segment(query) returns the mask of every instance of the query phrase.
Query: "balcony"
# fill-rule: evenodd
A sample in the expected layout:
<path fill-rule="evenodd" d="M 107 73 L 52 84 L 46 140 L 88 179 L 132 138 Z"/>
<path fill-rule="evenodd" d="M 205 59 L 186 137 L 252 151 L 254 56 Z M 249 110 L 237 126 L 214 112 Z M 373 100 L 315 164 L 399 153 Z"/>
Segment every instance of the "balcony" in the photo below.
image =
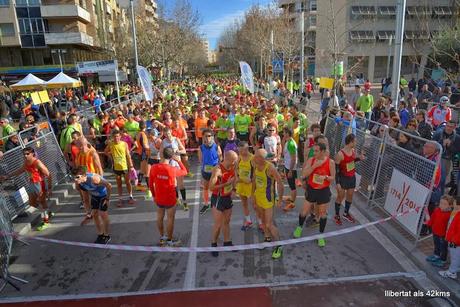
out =
<path fill-rule="evenodd" d="M 430 38 L 430 33 L 425 31 L 405 31 L 404 35 L 404 39 L 407 40 L 429 40 Z"/>
<path fill-rule="evenodd" d="M 374 6 L 352 6 L 351 8 L 351 12 L 352 16 L 359 17 L 373 17 L 377 15 L 377 12 Z"/>
<path fill-rule="evenodd" d="M 64 32 L 60 33 L 45 33 L 45 41 L 46 45 L 55 45 L 68 44 L 77 45 L 94 46 L 94 42 L 93 38 L 85 33 L 81 32 Z"/>
<path fill-rule="evenodd" d="M 350 40 L 354 42 L 364 42 L 362 43 L 368 42 L 368 43 L 376 41 L 375 40 L 375 36 L 373 31 L 350 31 L 349 34 Z"/>
<path fill-rule="evenodd" d="M 91 16 L 89 12 L 81 7 L 77 5 L 62 5 L 41 5 L 41 14 L 43 18 L 52 19 L 76 18 L 85 23 L 91 23 Z"/>
<path fill-rule="evenodd" d="M 6 47 L 9 46 L 21 46 L 21 44 L 18 36 L 14 36 L 14 35 L 12 36 L 0 36 L 0 46 Z"/>

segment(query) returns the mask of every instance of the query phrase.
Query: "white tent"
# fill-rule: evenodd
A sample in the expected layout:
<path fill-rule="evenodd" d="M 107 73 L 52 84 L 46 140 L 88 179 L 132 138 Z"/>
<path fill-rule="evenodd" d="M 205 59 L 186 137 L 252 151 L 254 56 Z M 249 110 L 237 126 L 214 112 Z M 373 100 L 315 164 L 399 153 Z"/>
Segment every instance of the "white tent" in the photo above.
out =
<path fill-rule="evenodd" d="M 25 78 L 18 82 L 10 86 L 12 90 L 30 90 L 42 88 L 47 83 L 43 80 L 37 77 L 32 74 L 28 74 Z"/>
<path fill-rule="evenodd" d="M 82 86 L 82 82 L 78 80 L 70 77 L 62 72 L 59 73 L 59 74 L 50 80 L 46 82 L 46 87 L 49 88 L 61 88 L 66 87 L 70 88 L 74 87 L 78 87 Z"/>

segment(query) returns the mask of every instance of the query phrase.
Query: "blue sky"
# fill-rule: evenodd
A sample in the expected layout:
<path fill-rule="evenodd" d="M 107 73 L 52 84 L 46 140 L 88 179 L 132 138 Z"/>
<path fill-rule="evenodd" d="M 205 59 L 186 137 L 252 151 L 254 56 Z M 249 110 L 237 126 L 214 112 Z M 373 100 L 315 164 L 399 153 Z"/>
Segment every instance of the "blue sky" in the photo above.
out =
<path fill-rule="evenodd" d="M 211 50 L 217 48 L 217 41 L 221 33 L 227 26 L 232 24 L 236 20 L 244 16 L 244 13 L 251 5 L 256 4 L 264 5 L 272 3 L 274 0 L 189 0 L 194 8 L 199 11 L 201 17 L 202 23 L 200 28 L 202 33 L 209 41 Z M 175 0 L 162 0 L 158 1 L 167 5 L 167 7 L 172 7 Z"/>

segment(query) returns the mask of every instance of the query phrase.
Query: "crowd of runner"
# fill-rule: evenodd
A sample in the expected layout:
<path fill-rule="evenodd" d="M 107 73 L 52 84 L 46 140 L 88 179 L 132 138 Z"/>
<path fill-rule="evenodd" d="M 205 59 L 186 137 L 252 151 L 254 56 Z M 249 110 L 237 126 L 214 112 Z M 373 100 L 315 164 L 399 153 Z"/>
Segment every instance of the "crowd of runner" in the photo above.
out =
<path fill-rule="evenodd" d="M 436 95 L 431 92 L 429 80 L 422 80 L 397 105 L 383 92 L 374 98 L 369 84 L 357 84 L 351 96 L 340 90 L 335 95 L 330 90 L 318 89 L 321 93 L 320 110 L 323 116 L 320 122 L 309 122 L 305 106 L 315 90 L 316 80 L 308 81 L 304 90 L 281 82 L 258 85 L 270 92 L 274 89 L 275 98 L 267 98 L 261 93 L 250 94 L 234 79 L 207 79 L 203 78 L 168 83 L 157 87 L 154 101 L 136 100 L 108 105 L 103 103 L 116 95 L 113 89 L 91 90 L 87 93 L 65 92 L 66 100 L 73 101 L 70 108 L 47 107 L 52 128 L 72 172 L 85 212 L 82 225 L 94 220 L 97 230 L 96 243 L 106 244 L 110 241 L 108 208 L 114 202 L 119 207 L 135 204 L 134 190 L 144 191 L 146 198 L 155 200 L 160 246 L 177 246 L 181 244 L 174 236 L 174 218 L 176 209 L 189 210 L 183 177 L 200 176 L 202 182 L 200 215 L 212 211 L 214 224 L 210 240 L 213 247 L 217 246 L 222 232 L 224 246 L 232 246 L 230 226 L 234 197 L 241 199 L 244 218 L 241 227 L 243 232 L 256 227 L 264 236 L 264 243 L 291 237 L 300 238 L 305 225 L 318 225 L 319 233 L 324 233 L 328 217 L 328 207 L 332 197 L 331 187 L 336 189 L 334 222 L 339 226 L 345 221 L 355 223 L 351 210 L 356 183 L 356 163 L 366 159 L 366 153 L 356 150 L 356 129 L 366 130 L 379 138 L 388 133 L 398 146 L 441 163 L 430 203 L 430 218 L 423 231 L 432 229 L 436 250 L 428 260 L 441 268 L 446 264 L 448 248 L 451 256 L 450 269 L 442 272 L 443 276 L 454 277 L 460 268 L 460 209 L 453 199 L 443 195 L 446 186 L 450 187 L 450 194 L 457 196 L 457 164 L 460 147 L 460 137 L 457 133 L 457 122 L 450 102 L 457 102 L 459 88 L 446 85 Z M 20 130 L 31 130 L 29 140 L 40 130 L 36 123 L 46 115 L 43 108 L 21 106 L 26 96 L 5 102 L 10 111 L 1 120 L 5 152 L 19 145 L 13 124 L 15 108 L 22 108 Z M 27 172 L 33 185 L 34 203 L 42 204 L 43 223 L 38 230 L 46 228 L 50 215 L 45 199 L 52 181 L 46 166 L 36 156 L 33 148 L 25 147 L 25 165 L 12 175 Z M 328 115 L 352 128 L 344 139 L 344 146 L 332 158 L 327 138 L 323 135 L 325 122 Z M 299 219 L 292 234 L 280 234 L 275 222 L 274 206 L 287 211 L 295 209 L 298 191 L 305 190 L 304 202 L 299 208 Z M 93 107 L 95 117 L 88 119 L 79 112 L 83 100 Z M 111 172 L 116 178 L 118 198 L 112 203 L 112 187 L 105 177 Z M 193 175 L 189 158 L 197 155 L 200 173 Z M 282 246 L 275 246 L 272 253 L 274 260 L 282 257 Z M 320 247 L 326 246 L 325 237 L 320 237 L 317 242 Z M 434 141 L 444 149 L 439 158 Z M 420 144 L 419 137 L 433 141 Z M 286 181 L 290 193 L 284 193 Z M 133 88 L 124 88 L 125 92 L 137 90 Z M 167 219 L 166 231 L 164 224 L 165 215 Z"/>

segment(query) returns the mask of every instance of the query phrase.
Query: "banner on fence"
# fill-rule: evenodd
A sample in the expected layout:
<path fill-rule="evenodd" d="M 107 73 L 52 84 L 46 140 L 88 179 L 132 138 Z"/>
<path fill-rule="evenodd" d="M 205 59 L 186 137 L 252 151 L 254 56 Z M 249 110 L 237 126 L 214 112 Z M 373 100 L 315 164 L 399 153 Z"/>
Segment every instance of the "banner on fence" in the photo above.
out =
<path fill-rule="evenodd" d="M 143 90 L 145 97 L 146 101 L 153 101 L 154 95 L 153 89 L 152 86 L 151 76 L 147 69 L 145 67 L 141 66 L 137 66 L 137 71 Z"/>
<path fill-rule="evenodd" d="M 29 197 L 27 192 L 25 188 L 26 187 L 22 187 L 17 191 L 15 192 L 14 196 L 15 200 L 18 204 L 22 205 L 28 202 L 29 201 Z"/>
<path fill-rule="evenodd" d="M 430 190 L 413 179 L 405 175 L 396 169 L 393 169 L 392 175 L 388 192 L 386 197 L 384 209 L 390 214 L 395 215 L 411 209 L 415 210 L 415 214 L 399 216 L 397 220 L 409 230 L 412 234 L 417 235 L 418 225 L 426 200 L 430 192 Z"/>

